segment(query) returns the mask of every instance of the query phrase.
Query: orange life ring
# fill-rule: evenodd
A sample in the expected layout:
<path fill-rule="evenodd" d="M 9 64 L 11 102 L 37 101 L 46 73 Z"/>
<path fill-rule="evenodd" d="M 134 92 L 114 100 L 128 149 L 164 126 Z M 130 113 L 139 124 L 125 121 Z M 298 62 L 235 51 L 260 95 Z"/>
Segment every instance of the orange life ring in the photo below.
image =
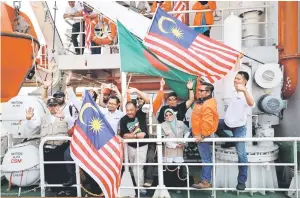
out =
<path fill-rule="evenodd" d="M 107 45 L 112 44 L 117 34 L 117 28 L 114 22 L 105 17 L 103 18 L 103 22 L 107 22 L 110 27 L 111 33 L 106 37 L 102 38 L 96 35 L 94 31 L 91 31 L 91 35 L 92 41 L 96 43 L 98 45 Z M 99 20 L 98 16 L 97 18 L 91 20 L 91 29 L 94 30 L 96 25 L 98 24 Z"/>

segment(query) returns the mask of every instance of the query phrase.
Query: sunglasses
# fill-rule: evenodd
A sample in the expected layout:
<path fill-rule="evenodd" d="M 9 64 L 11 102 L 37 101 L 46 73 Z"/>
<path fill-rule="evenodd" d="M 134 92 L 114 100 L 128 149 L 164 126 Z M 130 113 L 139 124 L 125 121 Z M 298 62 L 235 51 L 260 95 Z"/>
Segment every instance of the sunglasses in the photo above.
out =
<path fill-rule="evenodd" d="M 203 90 L 199 89 L 197 91 L 201 92 L 210 91 L 208 90 Z"/>
<path fill-rule="evenodd" d="M 59 105 L 56 104 L 52 104 L 48 105 L 48 107 L 55 107 Z"/>
<path fill-rule="evenodd" d="M 137 96 L 136 100 L 143 100 L 143 98 L 138 98 Z"/>

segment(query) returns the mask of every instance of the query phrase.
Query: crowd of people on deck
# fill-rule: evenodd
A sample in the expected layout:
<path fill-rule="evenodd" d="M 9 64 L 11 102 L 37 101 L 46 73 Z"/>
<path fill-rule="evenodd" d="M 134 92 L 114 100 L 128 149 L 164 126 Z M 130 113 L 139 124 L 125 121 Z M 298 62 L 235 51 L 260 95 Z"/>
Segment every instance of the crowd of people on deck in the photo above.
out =
<path fill-rule="evenodd" d="M 165 98 L 164 87 L 165 83 L 163 78 L 160 83 L 160 88 L 152 105 L 153 113 L 161 125 L 164 138 L 181 138 L 188 137 L 190 130 L 197 143 L 198 150 L 201 157 L 202 163 L 212 163 L 211 143 L 202 141 L 205 139 L 217 136 L 222 137 L 231 137 L 223 130 L 228 130 L 232 131 L 232 137 L 245 137 L 246 133 L 246 128 L 247 116 L 255 104 L 253 97 L 247 90 L 246 85 L 249 78 L 249 73 L 240 70 L 235 77 L 232 96 L 232 100 L 227 109 L 225 114 L 224 119 L 219 119 L 219 115 L 217 109 L 217 103 L 214 97 L 214 86 L 209 83 L 201 81 L 196 82 L 188 81 L 186 87 L 189 92 L 189 99 L 179 103 L 180 100 L 174 92 L 167 93 L 165 106 L 163 102 Z M 149 96 L 145 93 L 135 88 L 129 88 L 127 91 L 127 101 L 125 105 L 125 109 L 122 109 L 122 104 L 124 100 L 116 85 L 110 84 L 109 87 L 103 83 L 100 88 L 96 91 L 92 89 L 87 92 L 92 96 L 96 103 L 115 133 L 125 139 L 142 139 L 150 137 L 148 126 L 148 112 L 150 100 Z M 48 136 L 55 136 L 59 135 L 72 136 L 74 124 L 78 117 L 83 102 L 77 98 L 71 83 L 72 73 L 70 73 L 66 80 L 66 88 L 65 92 L 58 91 L 50 97 L 48 95 L 48 90 L 51 86 L 51 81 L 44 81 L 43 86 L 42 98 L 47 105 L 49 112 L 47 115 L 41 118 L 34 116 L 34 109 L 30 107 L 26 112 L 27 126 L 31 128 L 41 128 L 41 137 Z M 156 158 L 156 143 L 128 143 L 129 162 L 132 163 L 154 163 Z M 184 142 L 169 142 L 164 145 L 163 157 L 165 162 L 169 162 L 184 163 Z M 47 160 L 46 153 L 52 159 L 63 153 L 64 160 L 68 161 L 72 160 L 70 153 L 69 142 L 65 141 L 49 141 L 45 146 L 45 160 Z M 139 181 L 139 186 L 149 187 L 153 185 L 155 166 L 140 166 L 131 166 L 135 182 Z M 180 170 L 177 174 L 177 166 L 167 166 L 164 176 L 166 186 L 177 187 L 184 186 L 180 178 L 182 174 Z M 208 188 L 212 188 L 212 166 L 202 166 L 201 181 L 191 186 L 198 189 Z M 239 163 L 247 163 L 247 156 L 245 146 L 245 141 L 222 145 L 222 148 L 235 147 L 237 151 Z M 237 190 L 244 190 L 247 179 L 248 166 L 239 166 L 239 172 L 237 180 Z M 65 186 L 70 186 L 76 183 L 75 168 L 73 164 L 67 164 L 68 179 L 61 183 Z M 186 112 L 191 108 L 192 110 L 190 122 L 186 122 Z M 141 195 L 146 195 L 147 191 L 144 189 L 140 189 Z M 195 95 L 193 88 L 196 86 Z M 139 153 L 137 153 L 137 147 L 139 147 Z M 132 99 L 135 95 L 137 99 Z"/>
<path fill-rule="evenodd" d="M 194 30 L 206 36 L 210 37 L 210 33 L 211 27 L 214 23 L 214 17 L 213 13 L 216 8 L 216 1 L 197 1 L 192 5 L 192 10 L 212 10 L 205 12 L 196 12 L 194 18 L 193 26 L 195 26 Z M 109 28 L 107 23 L 102 19 L 104 19 L 99 13 L 88 6 L 79 2 L 72 1 L 68 1 L 69 6 L 67 7 L 63 16 L 64 19 L 69 18 L 78 17 L 91 18 L 89 19 L 100 18 L 99 23 L 95 27 L 94 31 L 100 36 L 104 36 L 105 32 L 109 32 Z M 147 14 L 148 16 L 152 16 L 158 6 L 165 11 L 168 12 L 172 11 L 175 3 L 171 1 L 153 1 L 151 8 L 148 1 L 130 1 L 129 6 L 135 9 L 142 14 Z M 86 33 L 80 34 L 78 33 L 85 30 L 85 23 L 83 20 L 80 24 L 80 19 L 73 19 L 72 32 L 71 40 L 75 49 L 76 54 L 79 55 L 84 53 L 85 44 L 86 38 Z M 92 41 L 91 44 L 91 54 L 101 54 L 101 47 Z M 79 47 L 78 40 L 78 36 L 82 34 L 82 42 Z M 185 23 L 189 26 L 189 21 Z"/>

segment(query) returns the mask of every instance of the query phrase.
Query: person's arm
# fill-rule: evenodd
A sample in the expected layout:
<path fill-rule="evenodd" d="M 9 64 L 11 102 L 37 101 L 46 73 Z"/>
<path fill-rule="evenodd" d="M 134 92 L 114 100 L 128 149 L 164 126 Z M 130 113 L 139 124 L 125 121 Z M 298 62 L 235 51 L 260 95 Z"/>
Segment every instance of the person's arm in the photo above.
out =
<path fill-rule="evenodd" d="M 100 94 L 96 102 L 98 105 L 104 108 L 106 107 L 105 103 L 103 101 L 104 91 L 105 87 L 104 89 L 105 86 L 104 85 L 106 84 L 102 83 L 101 85 Z"/>
<path fill-rule="evenodd" d="M 92 19 L 99 17 L 100 14 L 98 13 L 93 13 L 87 16 Z"/>
<path fill-rule="evenodd" d="M 72 14 L 72 17 L 78 17 L 83 16 L 83 11 L 85 10 L 81 7 L 82 8 L 78 9 L 78 11 Z"/>
<path fill-rule="evenodd" d="M 145 103 L 150 103 L 150 99 L 147 94 L 135 88 L 129 88 L 128 91 L 128 93 L 132 94 L 135 93 L 145 101 Z"/>
<path fill-rule="evenodd" d="M 255 106 L 255 102 L 253 97 L 252 96 L 248 91 L 249 90 L 245 90 L 244 93 L 246 101 L 248 106 L 253 107 Z"/>
<path fill-rule="evenodd" d="M 65 82 L 66 84 L 66 89 L 69 101 L 73 103 L 73 104 L 77 109 L 79 112 L 82 106 L 82 101 L 81 101 L 78 99 L 77 98 L 71 83 L 72 76 L 72 72 L 69 72 Z"/>
<path fill-rule="evenodd" d="M 153 13 L 156 11 L 157 3 L 156 1 L 155 1 L 153 1 L 151 9 L 151 13 L 155 14 Z"/>
<path fill-rule="evenodd" d="M 208 8 L 212 10 L 216 10 L 216 1 L 208 1 Z"/>
<path fill-rule="evenodd" d="M 193 80 L 189 80 L 187 84 L 187 86 L 189 93 L 189 98 L 186 102 L 186 107 L 187 109 L 190 108 L 191 104 L 192 105 L 194 101 L 194 95 L 193 84 L 194 84 Z"/>
<path fill-rule="evenodd" d="M 119 98 L 121 106 L 122 104 L 122 96 L 116 85 L 112 85 L 111 89 L 112 87 L 112 91 L 115 91 L 118 98 Z"/>
<path fill-rule="evenodd" d="M 165 10 L 166 12 L 170 12 L 171 11 L 172 3 L 171 1 L 166 1 L 164 2 L 165 4 L 164 8 L 165 6 Z"/>
<path fill-rule="evenodd" d="M 244 95 L 248 106 L 250 107 L 254 107 L 255 106 L 255 102 L 253 97 L 252 96 L 248 91 L 246 87 L 243 85 L 239 84 L 235 86 L 236 90 L 239 92 L 243 92 Z"/>
<path fill-rule="evenodd" d="M 49 86 L 50 88 L 52 84 L 52 80 L 46 80 L 48 81 L 43 81 L 42 97 L 42 100 L 46 103 L 47 103 L 48 97 L 48 92 Z"/>
<path fill-rule="evenodd" d="M 156 98 L 154 100 L 152 105 L 153 109 L 153 115 L 157 115 L 156 114 L 163 104 L 164 94 L 164 88 L 165 82 L 163 78 L 162 78 L 160 82 L 160 89 L 156 96 Z"/>
<path fill-rule="evenodd" d="M 64 14 L 63 17 L 64 19 L 70 17 L 72 15 L 68 14 Z"/>
<path fill-rule="evenodd" d="M 150 13 L 151 12 L 151 8 L 148 2 L 149 1 L 145 1 L 145 8 L 147 13 Z"/>

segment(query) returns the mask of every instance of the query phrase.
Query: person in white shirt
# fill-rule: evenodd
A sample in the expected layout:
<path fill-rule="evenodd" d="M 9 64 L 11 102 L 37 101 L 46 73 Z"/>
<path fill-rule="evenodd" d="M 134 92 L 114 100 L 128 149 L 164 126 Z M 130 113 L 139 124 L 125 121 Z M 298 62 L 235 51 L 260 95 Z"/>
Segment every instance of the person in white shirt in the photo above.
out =
<path fill-rule="evenodd" d="M 72 26 L 72 33 L 73 33 L 71 37 L 73 45 L 74 45 L 76 54 L 79 55 L 79 54 L 83 54 L 84 50 L 85 42 L 85 34 L 81 34 L 82 36 L 82 43 L 81 47 L 84 47 L 82 48 L 76 48 L 78 47 L 78 43 L 77 39 L 79 34 L 77 33 L 80 32 L 80 19 L 73 19 L 74 22 Z M 83 11 L 83 7 L 81 4 L 81 3 L 73 1 L 68 1 L 69 6 L 67 7 L 63 16 L 64 19 L 67 18 L 79 17 L 82 16 Z M 83 32 L 84 30 L 84 21 L 82 21 L 81 31 Z"/>
<path fill-rule="evenodd" d="M 116 96 L 110 96 L 108 101 L 107 103 L 107 107 L 105 108 L 99 106 L 99 108 L 104 115 L 106 119 L 112 128 L 116 135 L 117 133 L 118 135 L 119 125 L 120 121 L 123 116 L 125 116 L 125 114 L 121 111 L 117 109 L 120 105 L 120 101 L 118 97 Z"/>
<path fill-rule="evenodd" d="M 246 132 L 247 128 L 246 127 L 247 117 L 251 110 L 251 108 L 255 107 L 255 102 L 253 97 L 248 91 L 246 87 L 247 82 L 249 79 L 249 74 L 243 71 L 239 71 L 236 76 L 234 80 L 234 84 L 235 90 L 234 94 L 233 94 L 231 102 L 226 110 L 224 120 L 222 118 L 219 122 L 217 134 L 220 137 L 229 137 L 227 133 L 224 132 L 224 130 L 228 130 L 232 131 L 233 137 L 237 138 L 241 138 L 246 136 Z M 226 148 L 233 146 L 235 146 L 237 151 L 238 157 L 238 163 L 246 163 L 248 162 L 246 150 L 245 142 L 237 142 L 233 143 L 227 143 L 221 147 Z M 245 190 L 246 186 L 248 167 L 246 166 L 239 166 L 239 172 L 237 180 L 238 180 L 238 184 L 236 188 L 238 190 Z"/>
<path fill-rule="evenodd" d="M 65 93 L 61 91 L 58 91 L 54 93 L 53 96 L 56 100 L 58 102 L 60 113 L 61 111 L 63 115 L 70 117 L 74 120 L 72 120 L 73 124 L 76 120 L 77 118 L 77 116 L 75 113 L 71 115 L 70 109 L 70 105 L 67 101 L 66 103 L 66 97 Z M 42 98 L 45 103 L 47 103 L 48 99 L 52 98 L 53 97 L 48 97 L 48 91 L 52 84 L 52 80 L 46 80 L 48 81 L 43 81 L 43 87 L 42 94 Z"/>

